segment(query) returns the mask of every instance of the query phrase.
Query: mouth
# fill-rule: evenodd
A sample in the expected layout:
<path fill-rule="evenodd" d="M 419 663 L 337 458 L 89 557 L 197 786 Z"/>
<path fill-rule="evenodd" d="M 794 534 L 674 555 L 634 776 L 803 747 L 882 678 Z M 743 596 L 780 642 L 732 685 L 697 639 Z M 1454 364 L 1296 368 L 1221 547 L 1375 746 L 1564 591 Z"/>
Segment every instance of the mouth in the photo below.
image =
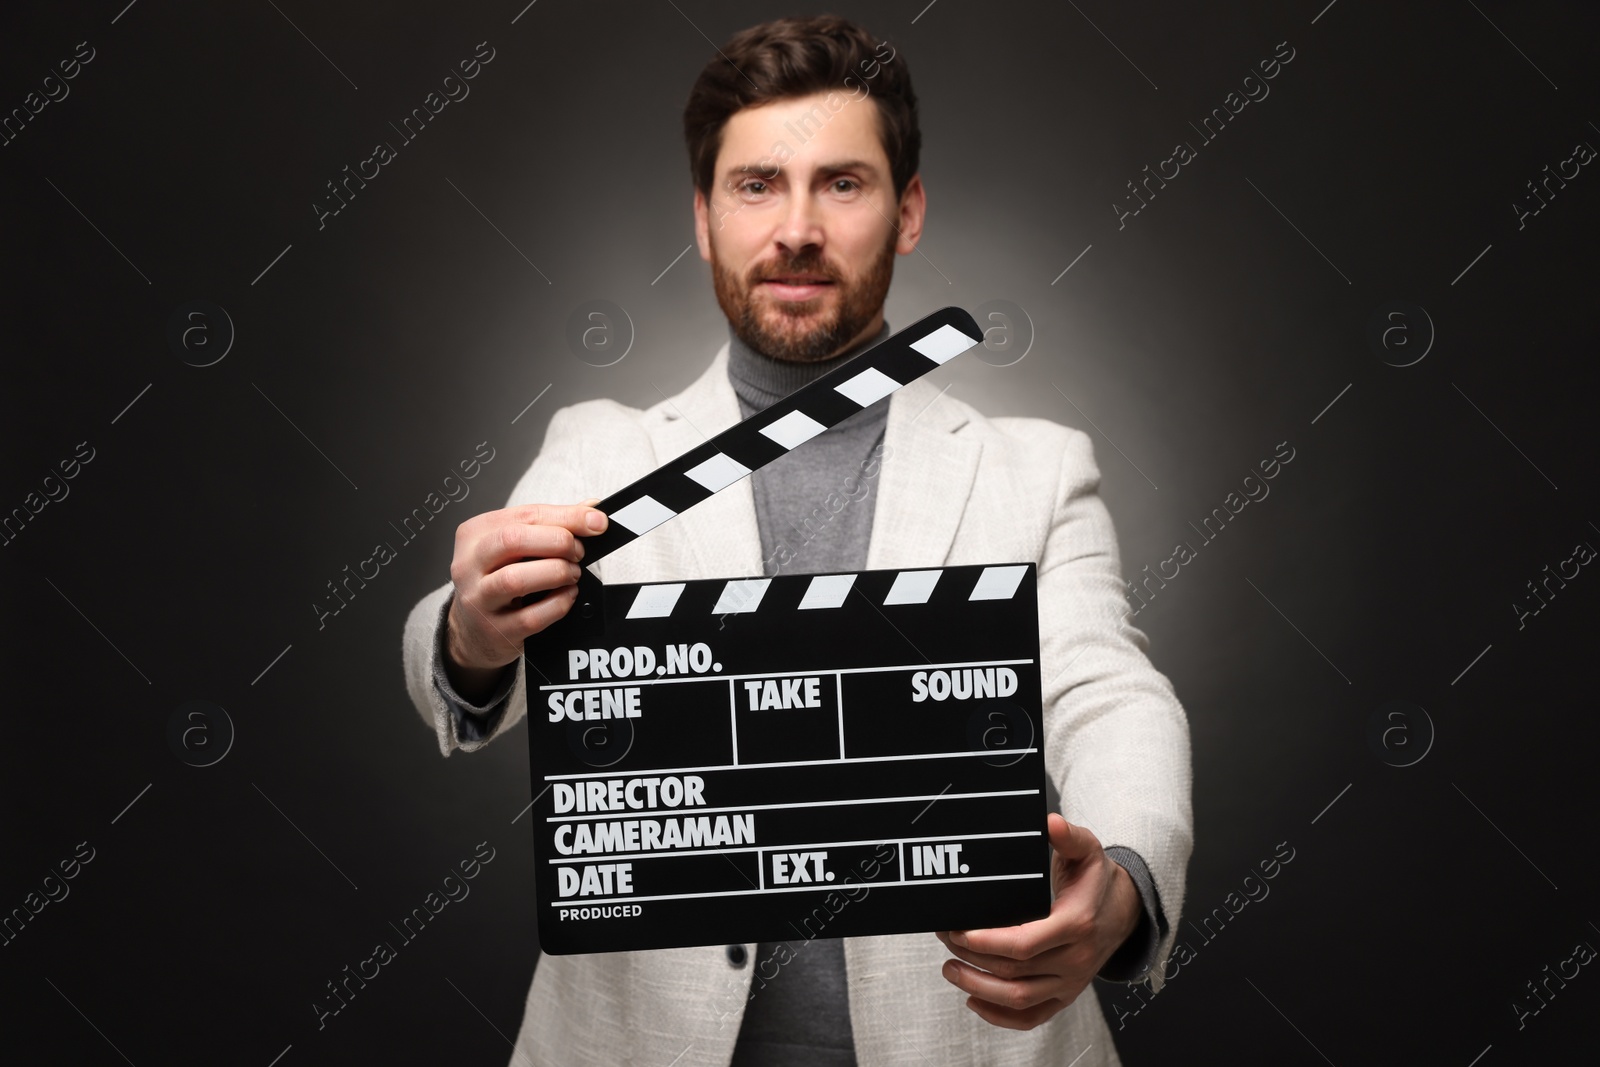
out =
<path fill-rule="evenodd" d="M 821 294 L 834 283 L 829 279 L 817 275 L 797 274 L 775 276 L 763 280 L 761 284 L 781 300 L 806 300 Z"/>

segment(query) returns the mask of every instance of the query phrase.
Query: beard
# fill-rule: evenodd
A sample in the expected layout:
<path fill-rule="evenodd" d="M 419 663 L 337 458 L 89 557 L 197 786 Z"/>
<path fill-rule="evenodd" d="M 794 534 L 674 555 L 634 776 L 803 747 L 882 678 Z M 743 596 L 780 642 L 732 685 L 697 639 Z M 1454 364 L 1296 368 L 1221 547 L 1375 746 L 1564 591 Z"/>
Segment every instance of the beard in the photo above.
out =
<path fill-rule="evenodd" d="M 835 355 L 870 324 L 881 310 L 892 279 L 894 249 L 898 234 L 891 228 L 887 240 L 859 279 L 846 276 L 823 259 L 819 250 L 811 248 L 794 257 L 783 257 L 751 269 L 744 278 L 718 260 L 713 242 L 711 262 L 716 297 L 736 336 L 752 349 L 774 359 L 792 362 L 817 362 Z M 831 283 L 824 292 L 803 301 L 778 300 L 760 291 L 764 279 L 795 274 L 821 276 Z M 832 311 L 822 311 L 829 300 L 833 301 Z"/>

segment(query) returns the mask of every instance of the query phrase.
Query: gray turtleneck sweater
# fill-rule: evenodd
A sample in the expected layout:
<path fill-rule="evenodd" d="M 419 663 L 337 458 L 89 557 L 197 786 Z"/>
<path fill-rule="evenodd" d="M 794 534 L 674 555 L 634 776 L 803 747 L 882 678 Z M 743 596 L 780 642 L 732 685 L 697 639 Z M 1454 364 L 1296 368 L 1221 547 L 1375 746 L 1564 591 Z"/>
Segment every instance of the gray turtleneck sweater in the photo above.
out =
<path fill-rule="evenodd" d="M 860 571 L 866 564 L 889 399 L 884 397 L 752 474 L 752 485 L 765 574 Z M 835 937 L 787 942 L 787 951 L 780 953 L 778 943 L 759 943 L 755 965 L 774 959 L 783 964 L 776 978 L 761 983 L 748 1001 L 730 1067 L 856 1067 L 849 1011 L 843 941 Z M 777 361 L 751 349 L 730 331 L 728 373 L 745 419 L 885 339 L 891 332 L 887 321 L 875 336 L 838 356 L 814 364 Z"/>
<path fill-rule="evenodd" d="M 751 475 L 764 574 L 859 571 L 865 569 L 889 399 L 885 397 Z M 842 939 L 817 939 L 785 943 L 788 951 L 779 953 L 779 943 L 760 943 L 755 960 L 747 960 L 742 947 L 729 953 L 730 966 L 761 966 L 761 962 L 789 957 L 775 978 L 759 982 L 748 1003 L 730 1067 L 855 1067 Z M 750 348 L 730 331 L 728 374 L 745 419 L 885 339 L 891 331 L 887 321 L 876 335 L 830 360 L 803 364 L 772 359 Z M 1137 929 L 1100 972 L 1102 979 L 1127 982 L 1141 979 L 1154 961 L 1158 943 L 1169 927 L 1144 860 L 1128 848 L 1110 847 L 1106 853 L 1128 871 L 1140 893 L 1144 910 Z M 503 714 L 515 673 L 513 665 L 484 705 L 469 704 L 454 692 L 444 671 L 442 644 L 435 652 L 434 682 L 456 717 L 461 739 L 487 738 Z"/>

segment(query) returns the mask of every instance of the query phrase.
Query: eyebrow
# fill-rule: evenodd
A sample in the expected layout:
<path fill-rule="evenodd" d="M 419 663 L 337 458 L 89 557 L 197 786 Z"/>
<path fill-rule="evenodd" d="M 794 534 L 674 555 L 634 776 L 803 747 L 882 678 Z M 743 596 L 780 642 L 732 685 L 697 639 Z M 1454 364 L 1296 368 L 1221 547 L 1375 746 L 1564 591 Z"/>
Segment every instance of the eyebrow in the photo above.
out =
<path fill-rule="evenodd" d="M 821 164 L 816 169 L 822 173 L 837 173 L 843 171 L 852 171 L 865 172 L 874 176 L 878 176 L 878 168 L 870 162 L 852 159 Z M 759 163 L 744 163 L 728 167 L 724 175 L 730 180 L 747 175 L 764 175 L 772 171 L 772 167 L 764 167 Z M 775 171 L 779 174 L 787 173 L 787 167 L 778 164 Z"/>

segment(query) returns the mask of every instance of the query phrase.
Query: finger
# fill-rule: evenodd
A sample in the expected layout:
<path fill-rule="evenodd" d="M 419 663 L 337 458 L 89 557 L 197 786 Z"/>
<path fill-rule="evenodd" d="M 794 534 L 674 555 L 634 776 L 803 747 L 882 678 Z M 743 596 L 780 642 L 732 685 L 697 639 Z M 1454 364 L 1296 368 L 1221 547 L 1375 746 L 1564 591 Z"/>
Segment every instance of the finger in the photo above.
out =
<path fill-rule="evenodd" d="M 1019 960 L 1026 960 L 1066 943 L 1069 939 L 1063 929 L 1064 921 L 1060 914 L 1053 912 L 1047 918 L 1009 927 L 954 931 L 949 932 L 950 943 L 979 953 Z"/>
<path fill-rule="evenodd" d="M 560 526 L 579 536 L 590 536 L 604 531 L 607 524 L 606 515 L 585 504 L 572 505 L 530 504 L 508 509 L 514 521 L 532 525 Z"/>
<path fill-rule="evenodd" d="M 492 618 L 468 597 L 458 597 L 453 601 L 452 612 L 456 606 L 464 606 L 470 610 L 474 619 L 478 620 L 478 624 L 469 624 L 462 629 L 465 633 L 469 626 L 472 631 L 481 634 L 489 644 L 497 647 L 502 645 L 514 652 L 520 652 L 521 635 L 508 632 L 510 627 L 514 625 L 504 613 L 496 613 L 498 618 Z"/>
<path fill-rule="evenodd" d="M 942 969 L 943 977 L 952 984 L 980 999 L 994 1005 L 1020 1011 L 1055 999 L 1061 983 L 1060 977 L 1043 975 L 1012 979 L 998 977 L 954 960 L 947 960 Z"/>
<path fill-rule="evenodd" d="M 981 953 L 960 946 L 946 940 L 945 944 L 952 954 L 962 960 L 1002 978 L 1023 978 L 1045 973 L 1052 969 L 1048 965 L 1053 959 L 1053 953 L 1045 953 L 1031 959 L 1020 960 L 1005 956 Z"/>
<path fill-rule="evenodd" d="M 1015 1030 L 1030 1030 L 1047 1021 L 1065 1007 L 1066 1003 L 1058 999 L 1018 1011 L 992 1004 L 976 997 L 968 996 L 966 1006 L 992 1025 Z"/>
<path fill-rule="evenodd" d="M 1050 813 L 1047 818 L 1047 833 L 1053 849 L 1062 858 L 1070 862 L 1089 857 L 1101 849 L 1100 843 L 1094 834 L 1084 826 L 1070 823 L 1059 814 Z"/>
<path fill-rule="evenodd" d="M 506 522 L 483 533 L 469 551 L 472 564 L 479 575 L 487 575 L 507 564 L 521 560 L 553 558 L 575 561 L 581 558 L 581 544 L 571 532 L 563 527 Z"/>
<path fill-rule="evenodd" d="M 578 583 L 581 569 L 577 564 L 565 559 L 541 559 L 508 564 L 487 575 L 480 584 L 480 597 L 487 608 L 497 611 L 510 607 L 521 608 L 520 597 Z"/>
<path fill-rule="evenodd" d="M 565 616 L 577 598 L 578 586 L 570 585 L 551 592 L 532 604 L 518 610 L 510 617 L 515 628 L 524 637 L 539 633 Z"/>
<path fill-rule="evenodd" d="M 592 507 L 600 503 L 601 498 L 590 498 L 582 502 L 585 507 Z"/>

